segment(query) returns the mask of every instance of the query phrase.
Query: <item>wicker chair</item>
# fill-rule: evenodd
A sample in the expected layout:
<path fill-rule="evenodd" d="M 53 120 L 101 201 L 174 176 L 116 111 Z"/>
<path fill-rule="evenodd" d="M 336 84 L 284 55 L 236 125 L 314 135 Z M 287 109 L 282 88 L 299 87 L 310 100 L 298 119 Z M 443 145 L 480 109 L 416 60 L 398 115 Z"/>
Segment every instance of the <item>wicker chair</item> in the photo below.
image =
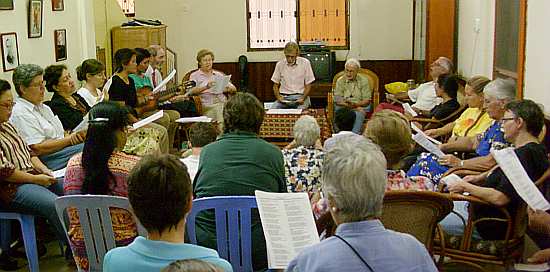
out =
<path fill-rule="evenodd" d="M 524 237 L 527 226 L 527 206 L 524 202 L 520 204 L 514 217 L 509 213 L 505 207 L 498 207 L 491 204 L 476 197 L 450 193 L 451 199 L 458 201 L 469 201 L 469 210 L 470 216 L 473 212 L 474 205 L 487 205 L 499 210 L 505 218 L 482 218 L 474 220 L 474 215 L 469 217 L 466 223 L 463 236 L 453 236 L 445 234 L 437 239 L 434 248 L 434 254 L 443 253 L 452 259 L 447 263 L 460 263 L 469 265 L 475 267 L 479 270 L 485 271 L 481 264 L 494 264 L 506 267 L 510 266 L 514 261 L 518 261 L 522 257 L 523 251 Z M 477 223 L 491 221 L 507 222 L 507 227 L 506 235 L 504 240 L 475 240 L 471 237 Z M 546 182 L 550 176 L 550 168 L 534 183 L 540 188 L 544 187 Z"/>
<path fill-rule="evenodd" d="M 366 75 L 369 81 L 369 83 L 372 89 L 372 107 L 373 111 L 379 103 L 379 79 L 377 75 L 372 71 L 367 69 L 361 68 L 358 73 Z M 328 92 L 327 97 L 327 117 L 332 128 L 334 117 L 334 96 L 333 92 L 336 86 L 337 80 L 344 75 L 344 70 L 338 73 L 333 77 L 332 90 Z"/>
<path fill-rule="evenodd" d="M 467 109 L 467 105 L 461 105 L 459 108 L 448 116 L 442 119 L 428 118 L 416 117 L 411 119 L 411 122 L 416 122 L 421 124 L 423 129 L 425 130 L 429 129 L 433 129 L 441 127 L 449 123 L 453 122 Z"/>

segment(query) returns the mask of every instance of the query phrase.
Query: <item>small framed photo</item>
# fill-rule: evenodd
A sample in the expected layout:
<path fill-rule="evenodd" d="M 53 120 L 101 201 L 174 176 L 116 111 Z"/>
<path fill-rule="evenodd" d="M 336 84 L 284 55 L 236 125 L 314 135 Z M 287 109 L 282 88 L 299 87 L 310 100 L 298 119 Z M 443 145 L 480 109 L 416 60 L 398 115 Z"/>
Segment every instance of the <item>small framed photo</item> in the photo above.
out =
<path fill-rule="evenodd" d="M 19 64 L 18 43 L 17 38 L 17 34 L 14 32 L 10 33 L 6 33 L 0 34 L 3 68 L 4 72 L 10 71 L 15 69 Z"/>
<path fill-rule="evenodd" d="M 31 38 L 37 38 L 42 37 L 42 29 L 43 25 L 42 24 L 43 4 L 42 0 L 30 0 L 29 4 L 28 25 L 28 37 Z"/>
<path fill-rule="evenodd" d="M 64 9 L 64 0 L 52 0 L 52 10 L 55 11 L 63 11 Z"/>
<path fill-rule="evenodd" d="M 54 30 L 54 39 L 55 57 L 56 61 L 60 61 L 68 59 L 67 58 L 67 54 L 66 35 L 66 29 L 60 29 L 58 30 Z"/>
<path fill-rule="evenodd" d="M 0 10 L 13 10 L 14 8 L 14 0 L 0 0 Z"/>

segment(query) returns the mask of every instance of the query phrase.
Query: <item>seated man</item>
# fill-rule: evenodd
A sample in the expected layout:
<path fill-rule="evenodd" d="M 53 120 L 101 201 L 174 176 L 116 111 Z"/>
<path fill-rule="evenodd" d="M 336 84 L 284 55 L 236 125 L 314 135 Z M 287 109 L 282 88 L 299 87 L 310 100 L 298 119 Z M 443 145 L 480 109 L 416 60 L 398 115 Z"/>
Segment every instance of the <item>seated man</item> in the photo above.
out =
<path fill-rule="evenodd" d="M 82 151 L 86 131 L 75 132 L 69 135 L 65 136 L 63 126 L 60 120 L 47 105 L 43 104 L 45 89 L 45 82 L 43 79 L 44 70 L 37 65 L 31 64 L 24 64 L 17 67 L 13 74 L 13 81 L 18 97 L 9 121 L 15 126 L 18 132 L 34 153 L 40 156 L 40 160 L 51 170 L 58 170 L 64 168 L 72 156 Z"/>
<path fill-rule="evenodd" d="M 128 181 L 128 196 L 133 210 L 140 223 L 145 227 L 148 233 L 147 238 L 140 236 L 127 246 L 112 249 L 105 256 L 102 270 L 106 272 L 115 271 L 159 271 L 174 261 L 188 259 L 198 259 L 212 263 L 222 268 L 226 271 L 232 271 L 231 265 L 225 260 L 221 259 L 216 251 L 199 246 L 185 243 L 184 238 L 186 216 L 192 208 L 192 186 L 186 167 L 174 155 L 156 155 L 143 158 L 131 172 Z"/>
<path fill-rule="evenodd" d="M 451 74 L 453 71 L 453 65 L 452 61 L 445 57 L 440 57 L 430 65 L 430 74 L 432 81 L 424 83 L 414 89 L 404 92 L 398 93 L 394 95 L 390 94 L 385 95 L 389 98 L 392 98 L 400 100 L 410 100 L 415 103 L 410 106 L 417 112 L 426 111 L 430 111 L 432 108 L 441 103 L 441 99 L 436 96 L 435 85 L 439 76 L 443 74 Z M 375 112 L 385 109 L 390 109 L 398 111 L 402 113 L 404 112 L 402 105 L 393 105 L 389 103 L 382 103 L 375 108 Z"/>
<path fill-rule="evenodd" d="M 298 56 L 300 51 L 297 43 L 293 42 L 290 42 L 285 45 L 284 52 L 286 59 L 278 61 L 271 79 L 273 82 L 273 88 L 275 96 L 277 100 L 274 105 L 275 108 L 296 108 L 305 109 L 310 106 L 310 100 L 308 96 L 311 88 L 310 84 L 315 80 L 312 68 L 308 59 Z"/>
<path fill-rule="evenodd" d="M 197 123 L 194 123 L 190 128 L 189 138 L 192 151 L 191 155 L 181 160 L 186 166 L 192 182 L 193 181 L 198 170 L 201 149 L 208 144 L 215 141 L 218 133 L 216 129 L 212 123 L 206 123 L 201 122 Z"/>
<path fill-rule="evenodd" d="M 361 134 L 362 128 L 366 113 L 371 111 L 372 89 L 369 84 L 369 80 L 366 75 L 357 73 L 360 69 L 360 63 L 357 59 L 349 58 L 345 64 L 345 74 L 337 80 L 334 92 L 335 110 L 345 107 L 353 110 L 356 116 L 354 125 L 352 131 L 357 134 Z"/>

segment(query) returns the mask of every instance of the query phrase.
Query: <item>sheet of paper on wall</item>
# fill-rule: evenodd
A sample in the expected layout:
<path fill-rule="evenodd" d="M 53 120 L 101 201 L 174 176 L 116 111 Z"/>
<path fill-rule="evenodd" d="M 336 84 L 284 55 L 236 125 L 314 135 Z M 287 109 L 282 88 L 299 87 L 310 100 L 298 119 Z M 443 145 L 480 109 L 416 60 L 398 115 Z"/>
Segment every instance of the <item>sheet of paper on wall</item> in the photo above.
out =
<path fill-rule="evenodd" d="M 515 264 L 514 267 L 515 271 L 550 271 L 550 265 L 547 263 L 543 263 L 541 264 Z"/>
<path fill-rule="evenodd" d="M 443 144 L 441 142 L 427 135 L 419 128 L 412 122 L 411 123 L 411 127 L 416 133 L 420 133 L 424 135 L 423 136 L 427 138 L 432 142 L 437 145 Z"/>
<path fill-rule="evenodd" d="M 295 257 L 306 247 L 320 242 L 307 193 L 269 193 L 256 190 L 255 193 L 267 247 L 268 265 L 270 269 L 285 269 L 291 260 Z"/>
<path fill-rule="evenodd" d="M 267 114 L 300 114 L 302 113 L 302 109 L 269 109 L 267 112 Z"/>
<path fill-rule="evenodd" d="M 180 118 L 175 121 L 178 123 L 189 123 L 204 122 L 208 123 L 212 121 L 212 118 L 210 118 L 206 116 L 200 116 L 196 117 L 186 117 Z"/>
<path fill-rule="evenodd" d="M 161 110 L 156 113 L 146 118 L 134 123 L 131 127 L 135 130 L 140 128 L 155 121 L 163 116 L 163 110 Z"/>
<path fill-rule="evenodd" d="M 500 150 L 492 150 L 491 153 L 506 176 L 511 183 L 518 194 L 532 209 L 545 211 L 550 209 L 550 203 L 545 198 L 528 175 L 522 165 L 512 147 L 511 147 Z"/>
<path fill-rule="evenodd" d="M 163 81 L 156 86 L 153 90 L 152 93 L 155 94 L 163 89 L 164 85 L 165 87 L 169 81 L 173 79 L 176 73 L 176 69 L 174 69 L 167 77 L 163 79 Z"/>
<path fill-rule="evenodd" d="M 407 113 L 414 117 L 418 116 L 418 115 L 410 105 L 409 103 L 403 103 L 402 105 L 404 109 L 405 113 Z"/>
<path fill-rule="evenodd" d="M 73 133 L 76 132 L 82 131 L 88 129 L 88 114 L 86 114 L 83 118 L 83 119 L 72 131 Z"/>
<path fill-rule="evenodd" d="M 215 85 L 211 90 L 210 92 L 213 93 L 218 94 L 222 94 L 225 89 L 228 85 L 230 81 L 231 77 L 231 75 L 226 75 L 222 76 L 215 76 L 214 79 Z"/>
<path fill-rule="evenodd" d="M 444 156 L 445 155 L 437 145 L 436 145 L 425 136 L 426 135 L 422 133 L 418 133 L 414 135 L 413 134 L 412 139 L 429 152 L 435 155 L 440 158 Z"/>

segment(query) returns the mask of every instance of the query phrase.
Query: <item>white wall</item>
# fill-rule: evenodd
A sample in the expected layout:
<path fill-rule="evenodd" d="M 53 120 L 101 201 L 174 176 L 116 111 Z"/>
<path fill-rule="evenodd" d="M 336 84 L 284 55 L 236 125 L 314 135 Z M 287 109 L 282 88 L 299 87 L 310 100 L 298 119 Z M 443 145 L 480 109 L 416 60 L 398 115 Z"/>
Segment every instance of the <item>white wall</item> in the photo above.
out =
<path fill-rule="evenodd" d="M 13 32 L 17 33 L 19 52 L 19 58 L 20 64 L 30 63 L 37 64 L 44 68 L 47 66 L 55 63 L 54 42 L 54 29 L 67 29 L 67 60 L 60 62 L 67 65 L 75 79 L 75 69 L 85 58 L 95 58 L 95 35 L 94 30 L 92 1 L 72 0 L 65 1 L 65 11 L 52 11 L 51 0 L 43 0 L 43 26 L 42 37 L 38 38 L 28 38 L 27 25 L 28 1 L 18 0 L 14 0 L 14 10 L 4 11 L 0 11 L 0 33 Z M 0 77 L 11 82 L 12 72 L 1 72 Z"/>
<path fill-rule="evenodd" d="M 524 85 L 524 97 L 532 99 L 543 104 L 547 113 L 550 113 L 550 55 L 548 52 L 548 47 L 550 44 L 550 36 L 548 30 L 550 23 L 550 1 L 546 0 L 528 0 L 527 19 L 526 44 L 526 55 Z"/>
<path fill-rule="evenodd" d="M 167 35 L 167 46 L 178 53 L 178 68 L 183 74 L 187 71 L 196 68 L 196 52 L 202 48 L 208 48 L 214 51 L 216 58 L 216 62 L 236 62 L 240 55 L 246 55 L 251 62 L 274 61 L 282 57 L 282 53 L 278 51 L 247 52 L 246 9 L 246 0 L 226 0 L 222 1 L 208 0 L 136 0 L 135 8 L 137 18 L 155 18 L 160 20 L 168 26 Z M 385 0 L 351 0 L 350 5 L 350 48 L 349 57 L 355 57 L 365 60 L 395 60 L 412 59 L 412 0 L 391 0 L 391 5 Z M 343 60 L 349 52 L 340 50 L 337 54 L 338 60 Z"/>

